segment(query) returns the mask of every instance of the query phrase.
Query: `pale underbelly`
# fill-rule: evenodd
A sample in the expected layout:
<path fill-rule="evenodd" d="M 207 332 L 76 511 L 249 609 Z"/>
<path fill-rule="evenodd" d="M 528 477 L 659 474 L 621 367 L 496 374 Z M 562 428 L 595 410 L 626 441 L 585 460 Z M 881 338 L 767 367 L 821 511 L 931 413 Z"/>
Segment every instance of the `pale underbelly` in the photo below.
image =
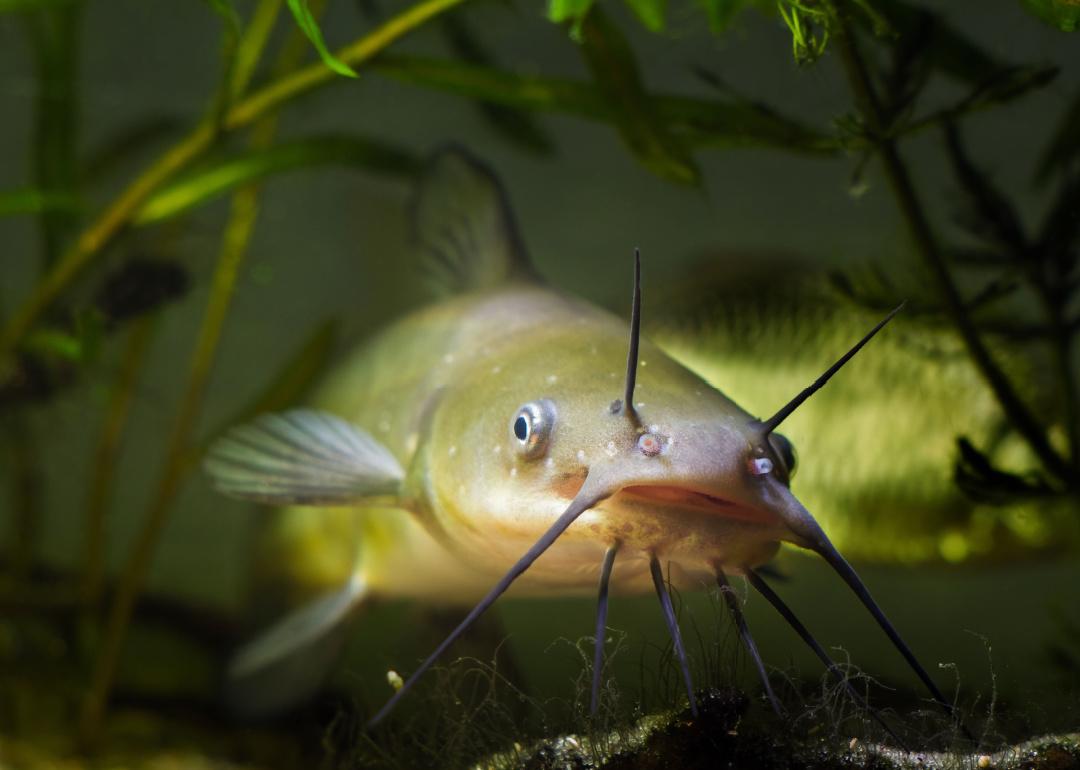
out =
<path fill-rule="evenodd" d="M 699 522 L 674 523 L 661 515 L 658 522 L 637 522 L 647 530 L 654 525 L 658 533 L 643 542 L 607 526 L 603 516 L 587 512 L 519 577 L 506 594 L 510 596 L 595 596 L 603 559 L 609 543 L 621 540 L 611 579 L 611 592 L 619 596 L 654 592 L 649 560 L 655 551 L 666 578 L 679 590 L 697 590 L 715 584 L 715 564 L 720 564 L 728 574 L 738 574 L 769 561 L 780 547 L 777 534 L 746 522 L 727 522 L 711 527 L 702 527 Z M 396 536 L 390 542 L 384 537 L 362 538 L 360 568 L 373 595 L 413 599 L 435 603 L 472 603 L 489 591 L 536 541 L 537 534 L 503 530 L 486 538 L 480 532 L 457 538 L 449 548 L 430 534 L 416 518 L 403 511 L 384 511 L 366 515 L 364 529 L 392 527 Z"/>

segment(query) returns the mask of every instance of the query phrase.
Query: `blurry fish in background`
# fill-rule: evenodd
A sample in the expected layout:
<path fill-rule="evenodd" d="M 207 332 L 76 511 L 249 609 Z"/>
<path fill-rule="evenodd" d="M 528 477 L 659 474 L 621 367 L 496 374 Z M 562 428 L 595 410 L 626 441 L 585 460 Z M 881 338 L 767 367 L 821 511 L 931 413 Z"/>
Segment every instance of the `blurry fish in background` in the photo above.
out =
<path fill-rule="evenodd" d="M 914 310 L 900 329 L 878 341 L 876 355 L 861 362 L 856 375 L 837 379 L 789 419 L 788 436 L 806 458 L 792 484 L 844 552 L 859 561 L 885 563 L 966 563 L 1020 561 L 1053 552 L 1076 552 L 1080 535 L 1073 509 L 1024 470 L 1036 465 L 1027 449 L 1009 427 L 993 395 L 970 360 L 959 337 L 942 317 Z M 693 269 L 658 288 L 647 331 L 663 350 L 751 410 L 764 413 L 795 385 L 812 378 L 824 351 L 840 347 L 880 315 L 880 306 L 868 307 L 853 298 L 849 279 L 873 281 L 870 270 L 851 272 L 844 279 L 789 256 L 763 254 L 735 259 L 729 255 L 704 259 Z M 1039 348 L 1000 334 L 988 334 L 997 358 L 1041 415 L 1060 414 Z M 904 296 L 918 298 L 920 289 L 905 289 L 881 300 L 881 307 Z M 1024 487 L 1009 495 L 1008 485 Z"/>

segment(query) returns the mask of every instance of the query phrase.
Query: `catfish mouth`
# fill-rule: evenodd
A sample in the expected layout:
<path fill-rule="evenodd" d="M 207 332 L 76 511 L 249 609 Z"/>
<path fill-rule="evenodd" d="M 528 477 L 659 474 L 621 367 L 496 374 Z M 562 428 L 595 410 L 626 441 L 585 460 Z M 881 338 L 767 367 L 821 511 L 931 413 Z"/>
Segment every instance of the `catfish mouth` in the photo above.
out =
<path fill-rule="evenodd" d="M 671 508 L 758 523 L 771 523 L 776 521 L 778 517 L 769 511 L 748 507 L 742 504 L 704 492 L 684 487 L 669 485 L 631 485 L 621 489 L 618 494 L 648 501 L 664 508 Z"/>

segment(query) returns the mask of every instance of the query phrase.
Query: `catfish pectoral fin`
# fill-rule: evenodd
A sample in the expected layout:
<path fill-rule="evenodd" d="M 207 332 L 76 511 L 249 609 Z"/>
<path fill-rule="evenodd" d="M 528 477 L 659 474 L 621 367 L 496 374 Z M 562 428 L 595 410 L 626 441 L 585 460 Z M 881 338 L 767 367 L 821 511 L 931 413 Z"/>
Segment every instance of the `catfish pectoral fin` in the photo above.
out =
<path fill-rule="evenodd" d="M 329 413 L 304 408 L 280 413 L 262 415 L 251 422 L 232 429 L 211 446 L 203 466 L 218 490 L 231 497 L 275 505 L 346 505 L 374 497 L 397 494 L 405 473 L 392 453 L 363 430 Z"/>
<path fill-rule="evenodd" d="M 230 662 L 225 675 L 225 699 L 232 712 L 245 718 L 263 718 L 284 712 L 307 701 L 318 692 L 337 660 L 343 646 L 348 618 L 366 594 L 366 586 L 360 575 L 354 575 L 342 588 L 317 599 L 286 616 L 267 631 L 240 649 Z"/>

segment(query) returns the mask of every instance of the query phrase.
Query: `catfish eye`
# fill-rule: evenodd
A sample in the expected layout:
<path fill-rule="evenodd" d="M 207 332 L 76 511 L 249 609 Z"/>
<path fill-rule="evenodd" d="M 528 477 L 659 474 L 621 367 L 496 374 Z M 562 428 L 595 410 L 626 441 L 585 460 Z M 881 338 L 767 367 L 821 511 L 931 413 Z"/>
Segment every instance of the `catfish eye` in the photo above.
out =
<path fill-rule="evenodd" d="M 519 408 L 510 426 L 513 438 L 524 457 L 533 458 L 543 455 L 547 450 L 556 415 L 554 404 L 549 400 L 543 399 L 528 403 Z"/>
<path fill-rule="evenodd" d="M 794 477 L 797 467 L 797 456 L 793 444 L 784 435 L 776 433 L 771 433 L 769 437 L 770 444 L 783 465 L 789 480 Z"/>

